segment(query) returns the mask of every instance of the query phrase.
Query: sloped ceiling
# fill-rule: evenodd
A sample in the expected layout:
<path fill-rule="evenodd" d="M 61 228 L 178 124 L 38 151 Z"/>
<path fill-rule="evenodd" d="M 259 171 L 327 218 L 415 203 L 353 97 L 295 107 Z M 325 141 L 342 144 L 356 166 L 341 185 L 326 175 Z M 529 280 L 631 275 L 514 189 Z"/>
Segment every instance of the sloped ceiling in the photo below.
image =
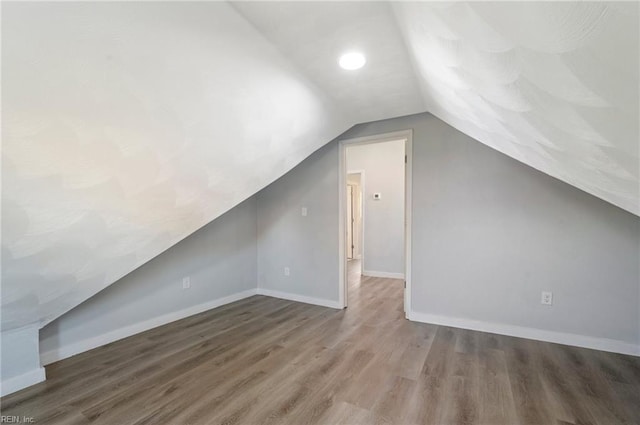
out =
<path fill-rule="evenodd" d="M 350 3 L 240 2 L 233 5 L 299 67 L 342 105 L 349 105 L 378 118 L 389 118 L 404 105 L 416 108 L 423 102 L 427 110 L 470 136 L 516 159 L 636 214 L 640 215 L 639 160 L 639 2 L 426 2 Z M 346 46 L 365 51 L 370 62 L 360 75 L 340 75 L 334 65 L 336 57 Z M 371 78 L 371 73 L 394 74 L 394 79 Z M 343 79 L 354 76 L 354 86 L 345 88 Z M 389 105 L 394 110 L 386 110 L 380 104 Z M 411 65 L 405 60 L 408 51 Z"/>
<path fill-rule="evenodd" d="M 351 111 L 356 123 L 395 117 L 424 111 L 425 107 L 418 80 L 389 3 L 379 2 L 237 2 L 232 5 L 288 58 L 338 104 Z M 343 53 L 351 50 L 366 52 L 367 66 L 357 72 L 346 72 L 337 66 L 337 58 Z"/>
<path fill-rule="evenodd" d="M 120 278 L 270 183 L 354 123 L 429 111 L 483 143 L 629 211 L 639 215 L 638 49 L 638 3 L 629 3 L 263 3 L 2 3 L 2 328 L 7 329 L 38 321 L 42 326 Z M 337 69 L 336 57 L 347 49 L 361 49 L 367 54 L 368 66 L 354 73 Z"/>
<path fill-rule="evenodd" d="M 3 3 L 2 22 L 3 153 L 2 158 L 2 325 L 6 329 L 37 321 L 45 324 L 179 241 L 274 180 L 354 123 L 349 112 L 326 96 L 227 3 L 156 2 L 52 3 Z"/>
<path fill-rule="evenodd" d="M 593 2 L 476 2 L 472 3 L 395 3 L 394 8 L 416 67 L 427 109 L 453 126 L 482 142 L 529 165 L 638 215 L 640 214 L 639 157 L 639 3 Z"/>

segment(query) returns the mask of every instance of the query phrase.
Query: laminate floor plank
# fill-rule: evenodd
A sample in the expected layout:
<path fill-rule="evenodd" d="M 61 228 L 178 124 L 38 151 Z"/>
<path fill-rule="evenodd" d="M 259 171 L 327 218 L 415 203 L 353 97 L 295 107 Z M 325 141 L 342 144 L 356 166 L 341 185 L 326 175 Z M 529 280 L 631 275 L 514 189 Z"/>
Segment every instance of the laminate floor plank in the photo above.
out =
<path fill-rule="evenodd" d="M 480 385 L 479 412 L 479 423 L 483 424 L 506 425 L 516 425 L 520 423 L 516 410 L 508 374 L 505 356 L 503 351 L 492 348 L 481 348 L 479 359 L 480 363 L 479 377 Z M 480 334 L 480 345 L 482 347 L 485 340 L 484 336 L 489 334 Z"/>
<path fill-rule="evenodd" d="M 510 346 L 505 349 L 509 377 L 516 410 L 520 423 L 542 424 L 555 422 L 540 375 L 540 370 L 536 362 L 537 344 L 527 340 L 515 338 Z"/>
<path fill-rule="evenodd" d="M 454 328 L 409 322 L 403 316 L 403 280 L 361 276 L 359 261 L 349 261 L 349 308 L 339 310 L 261 296 L 256 296 L 162 326 L 49 365 L 47 369 L 47 381 L 0 399 L 2 415 L 27 416 L 42 424 L 95 425 L 146 425 L 345 424 L 435 424 L 521 425 L 560 424 L 640 424 L 640 358 Z"/>
<path fill-rule="evenodd" d="M 341 425 L 370 425 L 376 423 L 376 418 L 369 410 L 363 409 L 343 401 L 333 405 L 319 422 L 324 424 Z"/>

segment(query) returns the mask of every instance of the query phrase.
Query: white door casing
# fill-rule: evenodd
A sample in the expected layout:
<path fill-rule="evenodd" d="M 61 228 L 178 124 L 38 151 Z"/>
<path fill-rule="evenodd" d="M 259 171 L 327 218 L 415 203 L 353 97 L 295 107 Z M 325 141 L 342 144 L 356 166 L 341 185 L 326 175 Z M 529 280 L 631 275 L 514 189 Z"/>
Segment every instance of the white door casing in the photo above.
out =
<path fill-rule="evenodd" d="M 401 140 L 405 140 L 405 224 L 404 244 L 405 258 L 405 268 L 404 272 L 405 278 L 404 303 L 405 318 L 411 309 L 411 235 L 412 175 L 412 143 L 413 129 L 343 140 L 339 140 L 339 155 L 338 159 L 339 179 L 339 206 L 338 210 L 339 218 L 339 239 L 338 253 L 339 259 L 339 304 L 346 308 L 348 303 L 347 284 L 347 258 L 346 253 L 347 243 L 347 218 L 346 207 L 347 193 L 346 185 L 347 178 L 346 147 L 352 145 L 378 143 Z M 364 254 L 364 245 L 360 247 Z M 363 222 L 367 219 L 363 216 Z"/>

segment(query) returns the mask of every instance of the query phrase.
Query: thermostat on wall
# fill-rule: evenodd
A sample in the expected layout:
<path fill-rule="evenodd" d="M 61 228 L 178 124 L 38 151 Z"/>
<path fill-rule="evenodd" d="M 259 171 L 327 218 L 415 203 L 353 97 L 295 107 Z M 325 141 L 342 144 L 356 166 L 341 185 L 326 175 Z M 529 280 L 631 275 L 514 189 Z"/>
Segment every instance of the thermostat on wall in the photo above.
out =
<path fill-rule="evenodd" d="M 381 193 L 374 193 L 373 195 L 373 199 L 376 200 L 380 200 L 381 198 Z"/>

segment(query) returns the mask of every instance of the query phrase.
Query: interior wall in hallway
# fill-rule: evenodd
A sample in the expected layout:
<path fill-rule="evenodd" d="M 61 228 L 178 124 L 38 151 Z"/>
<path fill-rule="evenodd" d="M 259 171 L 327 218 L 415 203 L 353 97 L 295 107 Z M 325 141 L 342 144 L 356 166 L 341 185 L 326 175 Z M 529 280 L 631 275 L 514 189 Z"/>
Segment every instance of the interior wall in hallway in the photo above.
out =
<path fill-rule="evenodd" d="M 364 211 L 363 242 L 363 271 L 364 275 L 404 277 L 404 166 L 405 144 L 404 140 L 349 146 L 346 150 L 347 172 L 358 170 L 364 171 L 363 200 Z M 379 199 L 374 199 L 375 192 L 381 195 Z"/>

